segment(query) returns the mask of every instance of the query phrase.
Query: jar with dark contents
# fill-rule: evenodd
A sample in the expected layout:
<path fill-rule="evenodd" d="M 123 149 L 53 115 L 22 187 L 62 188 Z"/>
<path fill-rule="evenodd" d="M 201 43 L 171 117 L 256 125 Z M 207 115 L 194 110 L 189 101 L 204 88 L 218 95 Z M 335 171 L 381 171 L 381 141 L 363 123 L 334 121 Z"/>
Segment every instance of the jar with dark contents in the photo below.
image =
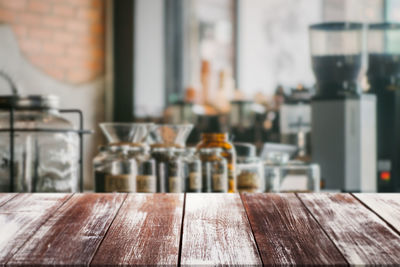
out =
<path fill-rule="evenodd" d="M 116 155 L 115 151 L 113 151 L 112 147 L 108 146 L 100 146 L 99 148 L 99 152 L 95 157 L 93 160 L 93 165 L 92 163 L 94 180 L 95 192 L 104 192 L 105 178 L 106 174 L 110 172 L 110 168 L 112 160 Z"/>
<path fill-rule="evenodd" d="M 150 158 L 142 161 L 140 161 L 139 165 L 138 174 L 136 178 L 136 188 L 137 192 L 148 193 L 156 193 L 157 191 L 157 187 L 156 168 L 155 160 Z"/>
<path fill-rule="evenodd" d="M 197 149 L 193 147 L 189 148 L 186 148 L 184 159 L 185 184 L 185 191 L 188 192 L 198 192 L 196 193 L 202 192 L 202 170 L 201 161 L 197 153 Z"/>
<path fill-rule="evenodd" d="M 183 192 L 183 163 L 181 158 L 179 154 L 174 147 L 156 147 L 152 149 L 152 156 L 156 163 L 157 185 L 157 192 L 163 192 L 178 193 Z"/>
<path fill-rule="evenodd" d="M 168 175 L 168 180 L 166 184 L 167 192 L 172 193 L 179 193 L 184 192 L 184 168 L 182 156 L 184 151 L 183 149 L 170 148 L 169 154 L 168 167 L 167 171 Z"/>
<path fill-rule="evenodd" d="M 203 148 L 199 150 L 202 167 L 202 192 L 211 192 L 228 193 L 228 164 L 226 159 L 221 155 L 223 149 L 219 148 Z"/>
<path fill-rule="evenodd" d="M 134 155 L 137 155 L 140 151 L 140 147 L 118 146 L 110 146 L 106 148 L 106 155 L 104 155 L 104 151 L 99 154 L 105 158 L 101 159 L 96 157 L 94 162 L 95 174 L 95 182 L 96 192 L 136 192 L 136 177 L 138 169 L 137 161 Z"/>
<path fill-rule="evenodd" d="M 163 193 L 166 192 L 165 183 L 165 182 L 167 175 L 166 168 L 168 161 L 169 156 L 168 155 L 168 148 L 166 147 L 153 147 L 151 151 L 151 156 L 154 160 L 155 162 L 156 176 L 156 188 L 157 192 Z"/>
<path fill-rule="evenodd" d="M 227 161 L 228 175 L 228 192 L 231 193 L 236 192 L 237 188 L 236 181 L 236 152 L 234 147 L 232 143 L 228 139 L 228 133 L 203 133 L 201 142 L 197 145 L 197 149 L 210 148 L 218 148 L 222 149 L 221 154 Z"/>

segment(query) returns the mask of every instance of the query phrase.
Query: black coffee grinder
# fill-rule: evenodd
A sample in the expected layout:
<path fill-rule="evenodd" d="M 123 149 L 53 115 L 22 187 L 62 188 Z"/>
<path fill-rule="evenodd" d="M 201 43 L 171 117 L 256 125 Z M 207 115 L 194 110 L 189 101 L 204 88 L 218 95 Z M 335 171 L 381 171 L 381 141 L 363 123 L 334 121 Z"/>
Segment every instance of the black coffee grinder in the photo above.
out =
<path fill-rule="evenodd" d="M 377 168 L 378 190 L 381 192 L 400 192 L 400 23 L 380 23 L 369 25 L 368 34 L 368 55 L 369 62 L 367 75 L 371 90 L 377 97 L 377 133 L 378 157 Z"/>
<path fill-rule="evenodd" d="M 376 192 L 376 129 L 375 110 L 376 100 L 374 95 L 362 93 L 359 78 L 362 66 L 363 26 L 359 23 L 337 22 L 339 23 L 323 23 L 310 26 L 310 44 L 312 65 L 316 80 L 316 94 L 311 100 L 312 118 L 311 134 L 312 156 L 312 161 L 319 164 L 321 169 L 321 177 L 324 185 L 323 189 L 344 191 L 369 192 Z"/>

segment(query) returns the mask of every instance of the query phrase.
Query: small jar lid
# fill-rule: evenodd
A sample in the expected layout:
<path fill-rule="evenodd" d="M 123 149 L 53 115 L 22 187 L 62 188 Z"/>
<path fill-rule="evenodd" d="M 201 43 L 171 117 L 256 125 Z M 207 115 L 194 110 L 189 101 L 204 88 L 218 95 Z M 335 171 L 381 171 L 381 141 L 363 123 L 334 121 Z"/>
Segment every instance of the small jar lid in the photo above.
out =
<path fill-rule="evenodd" d="M 255 157 L 256 155 L 256 146 L 250 143 L 236 143 L 235 141 L 234 146 L 238 157 Z"/>
<path fill-rule="evenodd" d="M 223 151 L 222 148 L 216 147 L 212 147 L 210 148 L 202 148 L 199 150 L 201 154 L 206 154 L 219 153 Z"/>
<path fill-rule="evenodd" d="M 108 151 L 113 152 L 128 152 L 130 148 L 130 146 L 128 145 L 110 145 L 112 146 L 107 146 Z"/>
<path fill-rule="evenodd" d="M 195 147 L 189 147 L 185 148 L 186 152 L 189 153 L 196 153 L 197 152 L 197 148 Z"/>
<path fill-rule="evenodd" d="M 157 153 L 161 153 L 172 152 L 176 151 L 176 148 L 174 147 L 153 147 L 152 149 L 151 147 L 151 152 Z"/>

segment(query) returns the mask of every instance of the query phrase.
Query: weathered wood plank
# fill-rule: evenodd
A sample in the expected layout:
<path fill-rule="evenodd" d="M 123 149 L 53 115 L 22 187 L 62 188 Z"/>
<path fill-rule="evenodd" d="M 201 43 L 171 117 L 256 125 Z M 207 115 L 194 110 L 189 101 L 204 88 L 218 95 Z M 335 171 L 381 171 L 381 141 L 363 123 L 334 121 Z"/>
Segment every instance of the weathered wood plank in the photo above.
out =
<path fill-rule="evenodd" d="M 10 260 L 8 264 L 47 265 L 85 265 L 89 263 L 121 205 L 126 197 L 126 194 L 76 194 L 67 202 L 47 221 L 39 229 L 29 240 Z"/>
<path fill-rule="evenodd" d="M 2 206 L 7 202 L 13 198 L 17 196 L 17 193 L 0 193 L 0 207 Z M 0 210 L 1 212 L 1 207 Z"/>
<path fill-rule="evenodd" d="M 240 198 L 239 194 L 214 194 L 186 194 L 186 200 L 182 241 L 181 256 L 181 265 L 262 265 L 246 213 Z"/>
<path fill-rule="evenodd" d="M 350 264 L 396 264 L 400 263 L 400 236 L 375 214 L 364 206 L 350 194 L 340 194 L 326 193 L 324 194 L 298 194 L 299 197 L 318 221 L 323 228 Z"/>
<path fill-rule="evenodd" d="M 264 264 L 271 265 L 293 264 L 310 265 L 322 265 L 326 264 L 347 265 L 346 261 L 301 202 L 294 194 L 242 194 L 243 203 L 246 209 L 255 238 Z"/>
<path fill-rule="evenodd" d="M 356 198 L 357 198 L 382 218 L 389 224 L 399 232 L 400 232 L 400 194 L 396 193 L 374 194 L 376 193 L 364 193 L 360 194 L 354 194 Z"/>
<path fill-rule="evenodd" d="M 63 203 L 69 199 L 70 195 L 68 194 L 18 194 L 2 206 L 0 210 L 0 264 L 5 264 L 39 228 Z"/>
<path fill-rule="evenodd" d="M 96 254 L 91 265 L 178 265 L 180 235 L 183 211 L 183 204 L 184 194 L 131 194 L 125 201 Z"/>

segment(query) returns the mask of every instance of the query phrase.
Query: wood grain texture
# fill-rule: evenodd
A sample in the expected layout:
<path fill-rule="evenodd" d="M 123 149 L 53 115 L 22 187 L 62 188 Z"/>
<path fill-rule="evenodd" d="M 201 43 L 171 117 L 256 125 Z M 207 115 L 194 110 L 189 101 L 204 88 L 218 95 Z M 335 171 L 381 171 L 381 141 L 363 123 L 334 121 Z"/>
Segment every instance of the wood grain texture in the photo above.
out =
<path fill-rule="evenodd" d="M 386 193 L 382 194 L 370 193 L 363 193 L 361 194 L 354 194 L 356 198 L 357 198 L 382 218 L 389 224 L 399 232 L 400 232 L 400 193 Z"/>
<path fill-rule="evenodd" d="M 375 214 L 364 206 L 350 194 L 341 194 L 325 193 L 323 194 L 298 194 L 299 197 L 318 221 L 346 259 L 351 264 L 396 264 L 400 263 L 400 236 Z"/>
<path fill-rule="evenodd" d="M 178 265 L 178 260 L 180 236 L 183 211 L 184 194 L 132 194 L 127 198 L 109 230 L 93 260 L 91 265 Z"/>
<path fill-rule="evenodd" d="M 255 237 L 264 264 L 273 265 L 289 264 L 316 265 L 332 264 L 339 265 L 347 265 L 346 261 L 301 202 L 294 194 L 241 194 Z"/>
<path fill-rule="evenodd" d="M 0 193 L 0 207 L 4 205 L 7 202 L 13 198 L 17 196 L 17 193 Z"/>
<path fill-rule="evenodd" d="M 23 264 L 30 265 L 85 265 L 89 263 L 93 256 L 121 205 L 126 197 L 126 194 L 75 194 L 48 220 L 39 229 L 29 240 L 11 259 L 8 264 L 19 265 Z"/>
<path fill-rule="evenodd" d="M 69 194 L 18 194 L 3 205 L 0 209 L 0 264 L 5 264 L 39 228 L 70 196 Z"/>
<path fill-rule="evenodd" d="M 185 213 L 183 229 L 181 259 L 181 265 L 262 265 L 246 213 L 238 194 L 210 194 L 186 194 Z"/>

